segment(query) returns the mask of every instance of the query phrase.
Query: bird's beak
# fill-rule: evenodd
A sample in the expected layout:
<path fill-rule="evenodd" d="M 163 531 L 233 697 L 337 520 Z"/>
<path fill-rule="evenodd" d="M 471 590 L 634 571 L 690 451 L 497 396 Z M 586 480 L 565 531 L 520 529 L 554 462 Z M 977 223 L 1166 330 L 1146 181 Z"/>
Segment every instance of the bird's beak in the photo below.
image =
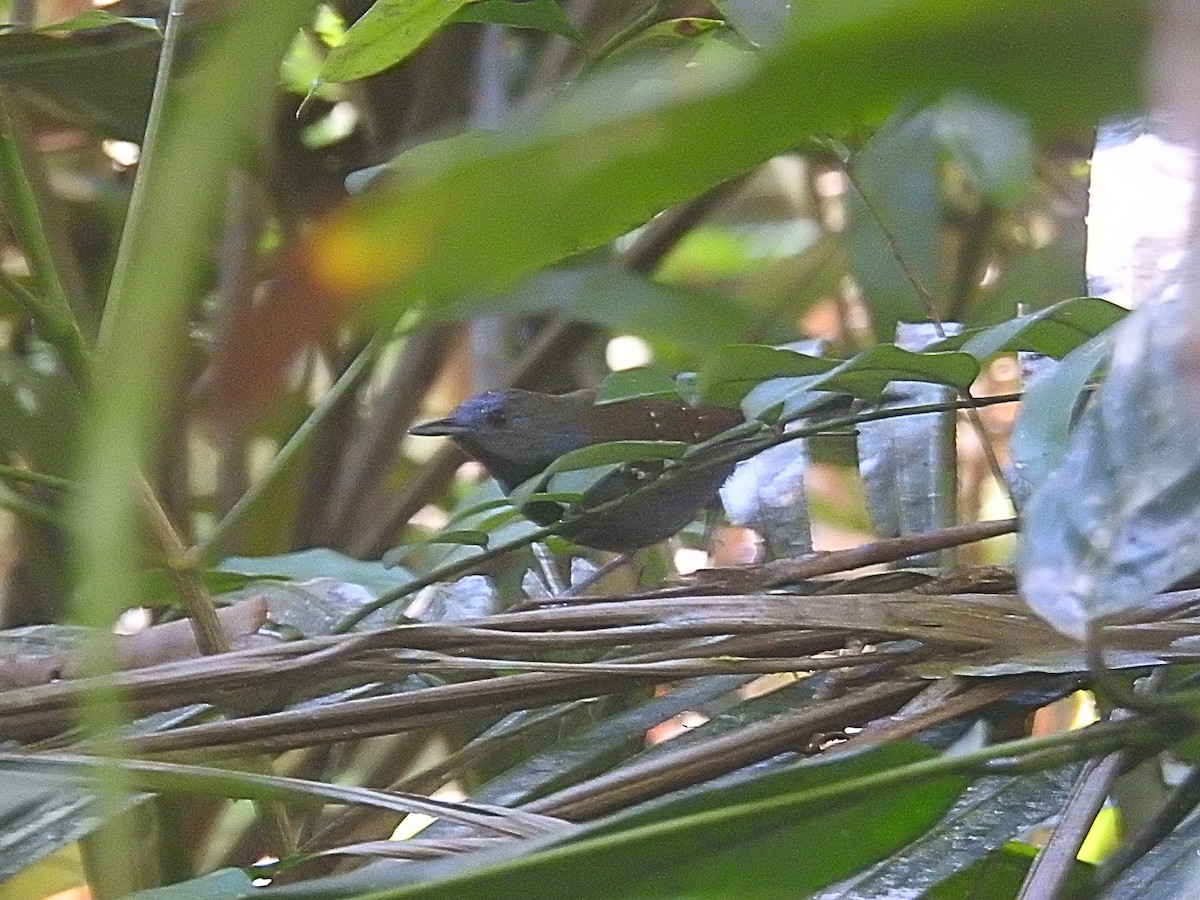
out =
<path fill-rule="evenodd" d="M 409 434 L 420 436 L 454 436 L 466 433 L 470 430 L 466 425 L 451 418 L 445 418 L 437 420 L 433 420 L 413 426 L 409 430 Z"/>

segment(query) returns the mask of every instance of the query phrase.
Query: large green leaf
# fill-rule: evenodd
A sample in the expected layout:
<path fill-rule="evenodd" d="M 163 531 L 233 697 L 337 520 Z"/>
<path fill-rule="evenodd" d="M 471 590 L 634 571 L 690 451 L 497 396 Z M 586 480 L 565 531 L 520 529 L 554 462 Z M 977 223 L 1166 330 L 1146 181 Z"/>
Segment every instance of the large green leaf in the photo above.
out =
<path fill-rule="evenodd" d="M 850 265 L 870 314 L 875 335 L 878 340 L 892 340 L 898 323 L 921 321 L 932 315 L 924 291 L 937 301 L 943 293 L 939 273 L 941 210 L 938 188 L 939 147 L 932 110 L 887 123 L 848 164 L 855 180 L 848 196 L 849 226 L 846 238 Z M 910 278 L 913 273 L 919 279 L 920 291 Z"/>
<path fill-rule="evenodd" d="M 1195 570 L 1200 554 L 1200 463 L 1195 450 L 1200 441 L 1200 415 L 1195 348 L 1200 337 L 1200 319 L 1194 309 L 1200 286 L 1190 280 L 1195 266 L 1186 262 L 1172 296 L 1132 313 L 1113 337 L 1113 353 L 1102 389 L 1081 415 L 1060 462 L 1037 489 L 1024 510 L 1018 557 L 1021 594 L 1034 609 L 1061 632 L 1082 640 L 1096 620 L 1144 605 L 1157 593 Z"/>
<path fill-rule="evenodd" d="M 936 132 L 939 143 L 968 178 L 975 184 L 982 194 L 997 203 L 1009 206 L 1019 203 L 1028 196 L 1034 185 L 1035 154 L 1033 137 L 1027 120 L 1007 109 L 964 94 L 951 94 L 934 111 Z"/>
<path fill-rule="evenodd" d="M 793 147 L 811 134 L 876 120 L 903 98 L 969 89 L 1061 127 L 1136 104 L 1146 30 L 1146 7 L 1117 0 L 1086 2 L 996 0 L 992 2 L 879 0 L 849 4 L 829 0 L 807 4 L 795 27 L 774 52 L 727 54 L 720 60 L 675 72 L 671 78 L 645 79 L 641 68 L 615 68 L 576 86 L 545 112 L 494 134 L 475 133 L 418 148 L 396 161 L 394 178 L 377 184 L 313 234 L 306 276 L 337 297 L 372 295 L 391 318 L 417 295 L 435 299 L 507 283 L 520 275 L 617 236 L 670 205 Z"/>

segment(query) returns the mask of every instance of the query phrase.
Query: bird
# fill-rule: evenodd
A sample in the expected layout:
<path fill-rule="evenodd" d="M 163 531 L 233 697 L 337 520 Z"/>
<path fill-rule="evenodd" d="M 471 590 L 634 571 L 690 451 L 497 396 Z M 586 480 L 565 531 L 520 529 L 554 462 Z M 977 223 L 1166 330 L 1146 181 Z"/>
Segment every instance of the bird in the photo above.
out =
<path fill-rule="evenodd" d="M 558 395 L 511 388 L 485 392 L 464 401 L 445 418 L 425 422 L 410 428 L 409 433 L 424 436 L 446 436 L 484 466 L 507 494 L 544 470 L 563 454 L 594 444 L 629 440 L 702 442 L 744 422 L 740 411 L 713 405 L 690 406 L 682 401 L 657 397 L 632 399 L 597 404 L 595 391 L 586 389 Z M 596 549 L 624 553 L 655 544 L 677 533 L 712 502 L 736 464 L 734 460 L 696 464 L 627 500 L 596 513 L 568 517 L 559 533 L 576 544 Z M 587 490 L 581 503 L 585 510 L 609 503 L 657 480 L 669 467 L 661 460 L 627 462 Z M 526 504 L 521 511 L 537 524 L 550 525 L 562 520 L 566 511 L 558 502 L 540 501 Z"/>

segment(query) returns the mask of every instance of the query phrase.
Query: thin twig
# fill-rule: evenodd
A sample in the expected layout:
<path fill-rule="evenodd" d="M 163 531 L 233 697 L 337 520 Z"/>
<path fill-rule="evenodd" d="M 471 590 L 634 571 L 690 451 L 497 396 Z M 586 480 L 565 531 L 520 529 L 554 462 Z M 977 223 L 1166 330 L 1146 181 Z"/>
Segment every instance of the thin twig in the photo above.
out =
<path fill-rule="evenodd" d="M 1125 752 L 1116 752 L 1099 759 L 1090 760 L 1077 778 L 1057 823 L 1050 837 L 1032 862 L 1016 900 L 1042 900 L 1059 896 L 1077 862 L 1077 855 L 1122 768 L 1126 756 Z"/>

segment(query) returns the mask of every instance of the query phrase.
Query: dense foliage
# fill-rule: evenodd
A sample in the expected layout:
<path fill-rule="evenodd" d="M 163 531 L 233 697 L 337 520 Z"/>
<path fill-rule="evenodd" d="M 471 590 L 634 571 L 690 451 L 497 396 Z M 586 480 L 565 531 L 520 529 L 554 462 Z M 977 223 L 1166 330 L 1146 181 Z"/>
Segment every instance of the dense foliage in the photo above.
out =
<path fill-rule="evenodd" d="M 1098 122 L 1141 109 L 1152 10 L 1117 0 L 630 1 L 460 0 L 159 4 L 124 0 L 102 11 L 11 1 L 0 42 L 0 506 L 6 511 L 0 709 L 1 897 L 39 896 L 86 879 L 96 896 L 143 896 L 838 897 L 1185 896 L 1195 844 L 1194 605 L 1190 426 L 1176 428 L 1176 319 L 1142 317 L 1085 294 L 1086 167 Z M 405 437 L 410 425 L 500 384 L 557 392 L 596 385 L 603 401 L 665 397 L 738 409 L 746 422 L 706 443 L 625 441 L 578 449 L 506 499 L 453 449 Z M 716 451 L 739 461 L 753 529 L 695 527 L 590 582 L 606 559 L 519 515 L 529 499 L 559 503 L 568 524 L 588 490 L 623 466 L 655 460 L 665 484 Z M 1110 367 L 1108 393 L 1093 401 L 1118 331 L 1159 362 Z M 1019 512 L 1021 522 L 1028 608 L 1009 564 Z M 709 547 L 724 566 L 681 575 L 687 550 Z"/>

